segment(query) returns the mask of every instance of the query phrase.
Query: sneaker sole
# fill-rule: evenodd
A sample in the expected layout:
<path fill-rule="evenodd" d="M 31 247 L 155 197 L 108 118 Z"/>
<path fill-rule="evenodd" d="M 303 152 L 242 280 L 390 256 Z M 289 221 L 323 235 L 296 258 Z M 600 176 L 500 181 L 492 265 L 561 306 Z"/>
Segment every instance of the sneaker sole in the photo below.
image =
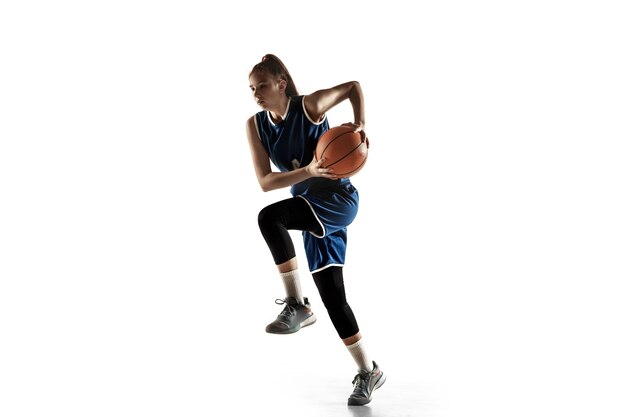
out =
<path fill-rule="evenodd" d="M 306 327 L 315 323 L 316 322 L 316 318 L 314 314 L 311 314 L 308 318 L 303 321 L 300 325 L 291 329 L 287 329 L 280 331 L 269 331 L 266 327 L 266 332 L 272 334 L 291 334 L 296 332 L 300 330 L 301 328 Z"/>

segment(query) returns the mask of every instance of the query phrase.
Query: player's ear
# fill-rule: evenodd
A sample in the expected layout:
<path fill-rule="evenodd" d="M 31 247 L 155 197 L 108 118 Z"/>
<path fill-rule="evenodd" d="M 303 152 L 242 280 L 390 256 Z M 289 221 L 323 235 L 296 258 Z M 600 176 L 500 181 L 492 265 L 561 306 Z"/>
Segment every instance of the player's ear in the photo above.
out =
<path fill-rule="evenodd" d="M 280 79 L 279 82 L 279 89 L 282 90 L 286 90 L 287 85 L 287 81 L 283 79 Z"/>

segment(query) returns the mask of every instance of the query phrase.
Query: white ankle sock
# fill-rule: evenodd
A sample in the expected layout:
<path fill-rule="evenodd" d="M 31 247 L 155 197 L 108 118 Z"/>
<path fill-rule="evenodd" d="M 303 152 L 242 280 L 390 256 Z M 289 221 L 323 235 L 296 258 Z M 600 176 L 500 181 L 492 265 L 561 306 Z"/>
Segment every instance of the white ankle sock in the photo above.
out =
<path fill-rule="evenodd" d="M 293 297 L 297 299 L 300 304 L 304 304 L 304 299 L 302 293 L 298 272 L 298 269 L 283 273 L 280 273 L 283 283 L 287 297 Z"/>
<path fill-rule="evenodd" d="M 370 373 L 373 369 L 373 362 L 369 358 L 362 345 L 362 341 L 360 340 L 350 345 L 346 346 L 360 370 L 364 370 Z"/>

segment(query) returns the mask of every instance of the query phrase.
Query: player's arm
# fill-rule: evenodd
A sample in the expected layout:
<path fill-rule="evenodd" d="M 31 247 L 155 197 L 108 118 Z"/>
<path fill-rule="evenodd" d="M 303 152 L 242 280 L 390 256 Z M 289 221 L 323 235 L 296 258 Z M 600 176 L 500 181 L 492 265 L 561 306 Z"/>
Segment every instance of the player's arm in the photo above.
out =
<path fill-rule="evenodd" d="M 319 90 L 305 97 L 304 102 L 307 113 L 312 120 L 317 121 L 321 120 L 324 114 L 329 110 L 338 104 L 347 99 L 349 100 L 352 106 L 354 115 L 354 123 L 355 131 L 359 131 L 363 130 L 365 125 L 364 98 L 362 90 L 358 81 L 350 81 L 331 88 Z"/>
<path fill-rule="evenodd" d="M 332 173 L 330 168 L 322 168 L 321 164 L 324 160 L 316 161 L 315 159 L 307 166 L 299 168 L 286 172 L 274 172 L 272 171 L 269 157 L 259 137 L 254 120 L 254 115 L 248 119 L 246 125 L 247 135 L 255 171 L 261 189 L 265 192 L 290 186 L 310 178 L 314 176 L 318 176 L 332 179 L 336 178 Z"/>

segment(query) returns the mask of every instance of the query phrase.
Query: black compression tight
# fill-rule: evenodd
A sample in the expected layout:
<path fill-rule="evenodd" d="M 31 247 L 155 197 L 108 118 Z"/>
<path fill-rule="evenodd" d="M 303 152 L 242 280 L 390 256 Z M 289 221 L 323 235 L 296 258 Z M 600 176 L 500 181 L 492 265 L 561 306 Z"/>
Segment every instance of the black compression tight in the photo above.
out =
<path fill-rule="evenodd" d="M 281 264 L 295 257 L 296 255 L 294 246 L 288 230 L 296 230 L 309 231 L 318 234 L 322 234 L 322 229 L 320 225 L 308 204 L 303 198 L 295 197 L 274 203 L 262 209 L 258 216 L 258 221 L 261 232 L 272 254 L 276 265 Z"/>
<path fill-rule="evenodd" d="M 346 298 L 342 271 L 342 267 L 334 266 L 322 270 L 313 274 L 314 281 L 331 320 L 341 340 L 352 336 L 359 332 L 359 328 L 355 317 L 351 308 L 347 302 Z"/>

